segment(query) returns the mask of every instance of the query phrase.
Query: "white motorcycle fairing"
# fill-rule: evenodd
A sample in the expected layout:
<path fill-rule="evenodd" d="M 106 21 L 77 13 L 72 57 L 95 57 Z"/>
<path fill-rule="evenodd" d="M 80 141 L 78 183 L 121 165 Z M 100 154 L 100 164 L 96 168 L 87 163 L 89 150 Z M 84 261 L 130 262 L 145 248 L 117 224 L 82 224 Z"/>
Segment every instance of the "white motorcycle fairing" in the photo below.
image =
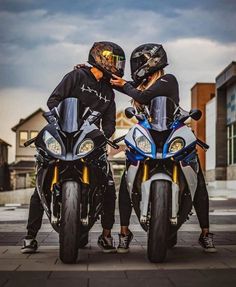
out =
<path fill-rule="evenodd" d="M 153 175 L 150 179 L 144 182 L 142 182 L 141 187 L 141 196 L 142 194 L 140 205 L 140 209 L 141 211 L 140 216 L 140 220 L 143 224 L 147 221 L 148 210 L 151 187 L 151 184 L 153 181 L 164 180 L 168 181 L 172 183 L 172 214 L 170 219 L 172 224 L 177 224 L 177 216 L 179 208 L 178 200 L 179 194 L 179 186 L 175 183 L 173 182 L 171 177 L 164 173 L 158 173 Z"/>

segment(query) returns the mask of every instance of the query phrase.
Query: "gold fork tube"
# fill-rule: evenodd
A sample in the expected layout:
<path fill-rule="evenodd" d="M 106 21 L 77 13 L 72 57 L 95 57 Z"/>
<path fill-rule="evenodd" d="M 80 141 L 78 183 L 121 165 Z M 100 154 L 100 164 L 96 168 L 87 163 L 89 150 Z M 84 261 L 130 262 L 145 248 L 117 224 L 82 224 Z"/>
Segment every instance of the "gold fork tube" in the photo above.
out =
<path fill-rule="evenodd" d="M 149 167 L 147 163 L 144 163 L 143 169 L 143 173 L 142 182 L 147 181 L 149 177 Z"/>
<path fill-rule="evenodd" d="M 173 171 L 173 182 L 176 183 L 178 182 L 178 169 L 177 164 L 174 164 Z"/>
<path fill-rule="evenodd" d="M 82 182 L 85 184 L 89 184 L 89 170 L 87 166 L 85 165 L 83 166 L 82 175 Z"/>
<path fill-rule="evenodd" d="M 56 165 L 54 168 L 54 172 L 52 181 L 51 186 L 51 190 L 53 190 L 53 185 L 58 182 L 58 168 Z"/>

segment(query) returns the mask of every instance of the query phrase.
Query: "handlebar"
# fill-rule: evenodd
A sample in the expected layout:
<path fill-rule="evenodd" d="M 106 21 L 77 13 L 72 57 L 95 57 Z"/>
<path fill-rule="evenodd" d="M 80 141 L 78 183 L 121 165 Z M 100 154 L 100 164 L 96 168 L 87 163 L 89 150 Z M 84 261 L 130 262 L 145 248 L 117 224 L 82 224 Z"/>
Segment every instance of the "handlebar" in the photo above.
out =
<path fill-rule="evenodd" d="M 119 149 L 119 146 L 113 142 L 108 139 L 107 140 L 107 144 L 114 148 L 115 149 Z"/>
<path fill-rule="evenodd" d="M 119 149 L 119 145 L 116 143 L 122 142 L 120 141 L 124 140 L 125 136 L 125 135 L 118 138 L 113 141 L 111 141 L 108 139 L 106 139 L 108 144 L 109 145 L 115 149 Z"/>
<path fill-rule="evenodd" d="M 197 144 L 205 151 L 207 151 L 209 149 L 209 145 L 208 145 L 199 139 L 197 139 Z"/>
<path fill-rule="evenodd" d="M 24 143 L 24 146 L 27 147 L 33 143 L 35 142 L 36 138 L 35 136 L 34 138 L 33 138 L 29 140 Z"/>

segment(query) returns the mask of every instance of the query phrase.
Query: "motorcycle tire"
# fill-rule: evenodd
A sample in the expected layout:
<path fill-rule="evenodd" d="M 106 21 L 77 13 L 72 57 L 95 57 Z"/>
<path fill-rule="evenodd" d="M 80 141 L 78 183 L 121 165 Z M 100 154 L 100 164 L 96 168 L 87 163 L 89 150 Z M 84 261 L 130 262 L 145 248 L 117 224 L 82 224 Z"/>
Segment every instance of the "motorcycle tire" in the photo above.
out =
<path fill-rule="evenodd" d="M 81 192 L 80 187 L 78 183 L 74 181 L 68 181 L 62 184 L 62 203 L 61 220 L 59 237 L 60 245 L 60 258 L 63 263 L 71 264 L 76 262 L 78 256 L 78 252 L 80 225 L 80 210 Z"/>
<path fill-rule="evenodd" d="M 148 244 L 147 253 L 149 261 L 155 263 L 159 263 L 164 261 L 166 257 L 167 253 L 169 232 L 170 224 L 169 217 L 171 206 L 171 182 L 163 180 L 159 180 L 152 183 L 151 187 L 150 204 L 151 212 L 151 216 L 148 234 Z"/>

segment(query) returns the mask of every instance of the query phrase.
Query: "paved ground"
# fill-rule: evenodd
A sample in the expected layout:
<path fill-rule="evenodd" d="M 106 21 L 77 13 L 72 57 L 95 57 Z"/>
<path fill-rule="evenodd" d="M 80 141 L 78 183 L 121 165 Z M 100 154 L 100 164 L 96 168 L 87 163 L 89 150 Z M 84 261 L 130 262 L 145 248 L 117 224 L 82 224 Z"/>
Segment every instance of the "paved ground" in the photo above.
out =
<path fill-rule="evenodd" d="M 0 285 L 5 287 L 14 286 L 63 286 L 67 284 L 71 287 L 76 286 L 137 286 L 215 286 L 235 286 L 236 282 L 236 199 L 224 200 L 211 201 L 210 214 L 211 228 L 215 235 L 215 242 L 219 251 L 215 254 L 205 254 L 198 245 L 199 228 L 197 222 L 196 216 L 192 216 L 181 229 L 178 235 L 178 245 L 168 252 L 167 261 L 162 264 L 151 264 L 146 257 L 146 233 L 142 231 L 135 216 L 132 216 L 132 228 L 135 236 L 131 246 L 131 253 L 124 255 L 116 254 L 110 255 L 102 254 L 96 244 L 97 238 L 101 231 L 100 224 L 96 224 L 92 230 L 87 248 L 81 250 L 77 264 L 71 265 L 63 265 L 58 258 L 58 235 L 54 232 L 46 219 L 38 236 L 38 240 L 40 244 L 39 253 L 32 255 L 24 255 L 20 253 L 20 247 L 23 236 L 28 211 L 26 207 L 0 207 Z M 114 227 L 114 236 L 117 243 L 117 235 L 120 227 L 117 223 Z"/>

